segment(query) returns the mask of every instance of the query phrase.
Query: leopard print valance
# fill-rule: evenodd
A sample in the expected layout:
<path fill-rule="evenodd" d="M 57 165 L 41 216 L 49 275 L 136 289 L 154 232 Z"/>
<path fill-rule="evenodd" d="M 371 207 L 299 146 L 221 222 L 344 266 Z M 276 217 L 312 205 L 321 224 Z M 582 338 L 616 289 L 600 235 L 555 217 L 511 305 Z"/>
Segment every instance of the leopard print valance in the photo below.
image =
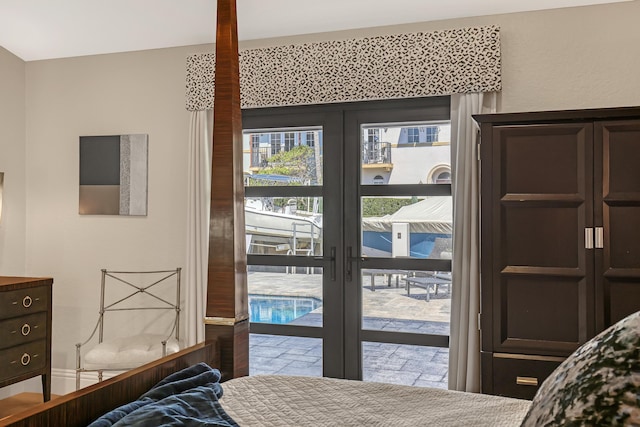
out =
<path fill-rule="evenodd" d="M 241 88 L 242 108 L 327 103 L 381 99 L 404 98 L 462 93 L 499 91 L 501 87 L 500 44 L 499 27 L 488 26 L 419 33 L 404 34 L 244 50 L 240 50 Z M 190 55 L 187 59 L 186 108 L 191 111 L 211 109 L 213 105 L 213 88 L 215 76 L 215 53 Z"/>

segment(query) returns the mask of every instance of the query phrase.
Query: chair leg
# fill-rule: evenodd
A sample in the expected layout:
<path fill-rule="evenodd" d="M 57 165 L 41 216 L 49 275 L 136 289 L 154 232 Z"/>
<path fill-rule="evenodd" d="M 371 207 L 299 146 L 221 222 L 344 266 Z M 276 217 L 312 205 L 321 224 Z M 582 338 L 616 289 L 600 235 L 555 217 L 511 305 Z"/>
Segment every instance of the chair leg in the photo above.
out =
<path fill-rule="evenodd" d="M 79 390 L 80 386 L 80 373 L 81 361 L 80 350 L 81 344 L 77 343 L 79 344 L 76 344 L 76 390 Z"/>

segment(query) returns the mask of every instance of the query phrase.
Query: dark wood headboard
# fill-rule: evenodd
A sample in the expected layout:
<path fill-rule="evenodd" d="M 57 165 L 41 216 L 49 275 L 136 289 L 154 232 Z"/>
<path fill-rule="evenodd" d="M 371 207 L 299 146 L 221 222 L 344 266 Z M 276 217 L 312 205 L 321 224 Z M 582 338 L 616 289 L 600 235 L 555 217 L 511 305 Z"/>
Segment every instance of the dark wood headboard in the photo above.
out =
<path fill-rule="evenodd" d="M 213 367 L 218 366 L 219 362 L 218 349 L 215 342 L 201 343 L 109 379 L 57 398 L 22 412 L 0 420 L 0 426 L 29 427 L 57 426 L 74 427 L 84 427 L 102 415 L 122 405 L 137 399 L 154 385 L 168 375 L 172 373 L 203 361 Z"/>

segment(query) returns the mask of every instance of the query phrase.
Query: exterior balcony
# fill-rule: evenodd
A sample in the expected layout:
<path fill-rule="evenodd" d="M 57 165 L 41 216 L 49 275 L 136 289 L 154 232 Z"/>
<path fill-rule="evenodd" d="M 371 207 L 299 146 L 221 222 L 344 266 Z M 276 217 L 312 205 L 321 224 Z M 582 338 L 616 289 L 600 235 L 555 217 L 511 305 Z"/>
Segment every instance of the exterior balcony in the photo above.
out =
<path fill-rule="evenodd" d="M 383 169 L 390 172 L 393 168 L 393 165 L 391 155 L 391 142 L 374 142 L 368 141 L 363 144 L 362 159 L 362 169 Z"/>

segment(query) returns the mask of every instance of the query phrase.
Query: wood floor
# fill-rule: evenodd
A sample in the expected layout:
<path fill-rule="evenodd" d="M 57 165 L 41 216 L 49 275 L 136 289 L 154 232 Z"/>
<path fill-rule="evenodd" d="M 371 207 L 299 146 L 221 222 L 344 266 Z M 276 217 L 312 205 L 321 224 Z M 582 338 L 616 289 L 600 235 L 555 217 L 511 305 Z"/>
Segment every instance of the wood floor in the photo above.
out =
<path fill-rule="evenodd" d="M 8 416 L 25 410 L 31 407 L 43 402 L 43 397 L 41 393 L 31 393 L 25 392 L 0 400 L 0 421 Z M 58 396 L 51 395 L 52 399 Z"/>

